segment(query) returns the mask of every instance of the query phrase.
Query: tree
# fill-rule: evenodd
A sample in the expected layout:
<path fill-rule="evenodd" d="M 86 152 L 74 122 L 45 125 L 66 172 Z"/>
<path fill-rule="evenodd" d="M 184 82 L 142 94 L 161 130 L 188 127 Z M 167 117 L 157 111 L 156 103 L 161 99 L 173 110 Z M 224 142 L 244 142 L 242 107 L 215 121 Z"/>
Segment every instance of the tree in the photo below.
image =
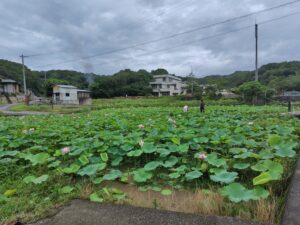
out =
<path fill-rule="evenodd" d="M 153 70 L 152 69 L 151 74 L 154 75 L 160 75 L 169 74 L 169 72 L 165 69 L 161 68 L 157 68 L 159 69 Z"/>
<path fill-rule="evenodd" d="M 242 97 L 244 101 L 250 103 L 250 102 L 255 103 L 257 103 L 257 100 L 265 100 L 269 97 L 271 97 L 267 95 L 272 95 L 273 93 L 272 91 L 267 88 L 267 87 L 256 81 L 249 81 L 251 82 L 247 82 L 239 86 L 237 91 Z"/>
<path fill-rule="evenodd" d="M 65 80 L 55 79 L 49 79 L 45 82 L 44 87 L 46 97 L 51 97 L 53 94 L 53 86 L 56 85 L 64 85 L 62 84 L 67 85 L 68 83 L 69 82 Z"/>

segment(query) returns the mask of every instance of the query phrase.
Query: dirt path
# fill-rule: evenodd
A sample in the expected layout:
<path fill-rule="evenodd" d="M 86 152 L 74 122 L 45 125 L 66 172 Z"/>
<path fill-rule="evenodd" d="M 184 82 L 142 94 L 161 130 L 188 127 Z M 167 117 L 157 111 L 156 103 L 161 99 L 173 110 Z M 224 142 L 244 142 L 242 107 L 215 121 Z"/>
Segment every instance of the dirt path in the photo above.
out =
<path fill-rule="evenodd" d="M 260 223 L 249 221 L 245 221 L 234 218 L 213 216 L 205 216 L 181 213 L 145 208 L 134 207 L 125 205 L 99 204 L 83 200 L 73 200 L 70 204 L 60 210 L 55 216 L 40 221 L 29 225 L 261 225 Z"/>
<path fill-rule="evenodd" d="M 16 112 L 10 111 L 10 108 L 15 105 L 18 105 L 18 103 L 13 103 L 15 104 L 9 104 L 0 106 L 0 112 L 1 112 L 6 116 L 18 116 L 35 115 L 43 115 L 48 114 L 50 113 L 42 112 L 25 111 L 20 112 Z"/>

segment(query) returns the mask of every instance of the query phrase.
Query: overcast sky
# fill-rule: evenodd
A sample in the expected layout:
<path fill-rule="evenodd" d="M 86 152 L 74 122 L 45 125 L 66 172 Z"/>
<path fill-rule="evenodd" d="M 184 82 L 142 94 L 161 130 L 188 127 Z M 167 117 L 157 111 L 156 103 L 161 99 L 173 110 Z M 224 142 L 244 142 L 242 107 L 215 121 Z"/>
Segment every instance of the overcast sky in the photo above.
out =
<path fill-rule="evenodd" d="M 129 68 L 133 70 L 144 69 L 151 70 L 160 67 L 165 68 L 171 73 L 183 76 L 189 74 L 192 66 L 194 74 L 200 77 L 211 74 L 228 74 L 238 70 L 254 70 L 254 28 L 255 18 L 258 23 L 295 12 L 300 12 L 300 2 L 295 4 L 228 23 L 178 36 L 174 38 L 104 55 L 100 53 L 108 52 L 182 32 L 209 24 L 272 7 L 293 0 L 165 0 L 121 0 L 117 1 L 105 0 L 0 0 L 0 58 L 20 62 L 19 55 L 43 54 L 35 57 L 26 58 L 26 65 L 33 70 L 69 69 L 100 74 L 112 74 L 122 69 Z M 259 26 L 259 64 L 295 60 L 300 60 L 300 13 L 287 18 Z M 243 27 L 253 24 L 251 28 L 210 39 L 197 41 L 204 38 Z M 172 48 L 181 44 L 181 47 Z M 99 56 L 87 58 L 95 55 Z"/>

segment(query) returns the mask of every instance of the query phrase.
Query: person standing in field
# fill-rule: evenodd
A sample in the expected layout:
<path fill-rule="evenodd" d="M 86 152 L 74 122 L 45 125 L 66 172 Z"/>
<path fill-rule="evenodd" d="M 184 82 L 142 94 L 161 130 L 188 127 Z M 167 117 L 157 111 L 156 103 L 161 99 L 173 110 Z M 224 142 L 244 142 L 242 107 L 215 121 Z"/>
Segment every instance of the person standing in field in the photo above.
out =
<path fill-rule="evenodd" d="M 201 113 L 205 111 L 205 104 L 202 98 L 200 101 L 200 111 Z"/>
<path fill-rule="evenodd" d="M 183 108 L 183 112 L 188 112 L 188 106 L 186 104 Z"/>

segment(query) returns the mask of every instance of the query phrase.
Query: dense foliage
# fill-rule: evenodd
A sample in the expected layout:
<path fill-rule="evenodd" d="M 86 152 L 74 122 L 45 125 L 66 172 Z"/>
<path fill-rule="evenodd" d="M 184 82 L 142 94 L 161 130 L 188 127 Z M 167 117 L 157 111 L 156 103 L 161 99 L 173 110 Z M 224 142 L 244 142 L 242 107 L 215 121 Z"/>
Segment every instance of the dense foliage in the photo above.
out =
<path fill-rule="evenodd" d="M 263 66 L 259 68 L 259 81 L 270 88 L 274 88 L 278 92 L 285 90 L 300 90 L 300 61 L 292 61 L 294 62 L 271 63 Z M 220 88 L 233 88 L 238 86 L 246 82 L 253 81 L 254 79 L 254 71 L 237 71 L 232 74 L 224 76 L 219 75 L 209 76 L 199 79 L 199 83 L 210 84 L 216 84 Z"/>
<path fill-rule="evenodd" d="M 119 72 L 111 76 L 101 76 L 97 77 L 91 87 L 92 94 L 94 98 L 108 98 L 120 96 L 143 96 L 150 95 L 152 91 L 151 87 L 150 87 L 149 83 L 152 79 L 152 75 L 145 70 L 140 70 L 136 72 L 128 69 Z"/>
<path fill-rule="evenodd" d="M 281 196 L 285 191 L 285 182 L 292 173 L 293 163 L 299 144 L 300 125 L 298 120 L 276 114 L 282 109 L 274 107 L 220 107 L 210 107 L 208 113 L 199 114 L 198 108 L 191 109 L 188 113 L 184 113 L 178 108 L 165 107 L 105 110 L 82 114 L 61 116 L 53 115 L 12 118 L 0 118 L 0 178 L 5 180 L 8 175 L 14 176 L 16 170 L 25 174 L 14 177 L 24 185 L 43 185 L 47 186 L 60 185 L 53 181 L 54 177 L 68 177 L 73 181 L 67 186 L 51 190 L 51 196 L 55 197 L 56 191 L 70 193 L 77 188 L 76 182 L 80 182 L 83 177 L 98 186 L 104 181 L 119 181 L 125 183 L 133 183 L 144 188 L 159 191 L 164 195 L 172 194 L 171 189 L 203 188 L 218 191 L 232 202 L 236 202 L 264 199 L 270 196 Z M 6 208 L 6 204 L 18 204 L 17 199 L 23 194 L 22 190 L 5 183 L 0 185 L 0 203 Z M 89 197 L 93 201 L 103 201 L 102 192 L 95 192 Z M 33 191 L 26 195 L 35 195 Z"/>

